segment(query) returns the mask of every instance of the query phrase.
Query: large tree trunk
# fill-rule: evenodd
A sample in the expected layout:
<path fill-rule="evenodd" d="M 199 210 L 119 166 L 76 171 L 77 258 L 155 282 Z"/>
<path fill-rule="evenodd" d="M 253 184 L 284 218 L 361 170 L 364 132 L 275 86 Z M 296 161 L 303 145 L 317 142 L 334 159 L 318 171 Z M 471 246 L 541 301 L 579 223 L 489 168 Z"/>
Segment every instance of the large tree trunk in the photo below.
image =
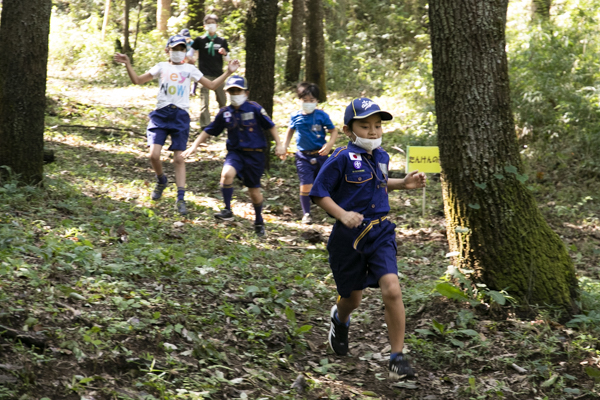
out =
<path fill-rule="evenodd" d="M 285 81 L 287 85 L 292 85 L 298 82 L 300 74 L 304 33 L 305 5 L 305 0 L 293 0 L 293 7 L 291 23 L 289 48 L 288 48 L 285 69 Z"/>
<path fill-rule="evenodd" d="M 24 2 L 19 0 L 3 0 L 0 27 L 0 97 L 0 165 L 10 167 L 14 173 L 19 174 L 21 182 L 30 183 L 37 183 L 43 180 L 43 142 L 46 80 L 48 51 L 49 24 L 52 5 L 51 0 L 33 0 Z M 0 172 L 6 172 L 3 168 Z"/>
<path fill-rule="evenodd" d="M 205 14 L 204 8 L 205 4 L 205 0 L 188 0 L 188 17 L 189 15 L 188 24 L 188 28 L 193 29 L 198 31 L 201 30 L 204 24 L 203 21 Z"/>
<path fill-rule="evenodd" d="M 171 16 L 171 0 L 157 0 L 157 29 L 165 34 L 166 34 L 168 27 L 168 20 Z"/>
<path fill-rule="evenodd" d="M 456 262 L 459 267 L 475 271 L 474 279 L 496 290 L 505 289 L 524 304 L 555 305 L 571 313 L 576 309 L 573 299 L 576 295 L 577 282 L 573 264 L 560 238 L 549 227 L 539 212 L 532 195 L 522 182 L 524 180 L 511 109 L 505 45 L 505 29 L 508 0 L 432 0 L 429 4 L 435 99 L 443 183 L 443 193 L 450 250 L 459 252 Z M 462 228 L 469 228 L 468 233 L 461 233 Z"/>
<path fill-rule="evenodd" d="M 247 16 L 246 27 L 246 77 L 250 94 L 250 99 L 261 105 L 272 118 L 273 112 L 273 97 L 275 89 L 275 80 L 274 75 L 278 9 L 277 0 L 252 0 L 250 8 Z M 269 151 L 271 146 L 271 135 L 265 131 Z M 269 165 L 267 156 L 267 168 Z"/>
<path fill-rule="evenodd" d="M 327 95 L 325 65 L 325 49 L 323 27 L 323 9 L 322 0 L 308 0 L 307 5 L 308 11 L 306 20 L 307 38 L 306 61 L 306 80 L 310 82 L 315 83 L 320 87 L 320 102 L 326 101 Z"/>

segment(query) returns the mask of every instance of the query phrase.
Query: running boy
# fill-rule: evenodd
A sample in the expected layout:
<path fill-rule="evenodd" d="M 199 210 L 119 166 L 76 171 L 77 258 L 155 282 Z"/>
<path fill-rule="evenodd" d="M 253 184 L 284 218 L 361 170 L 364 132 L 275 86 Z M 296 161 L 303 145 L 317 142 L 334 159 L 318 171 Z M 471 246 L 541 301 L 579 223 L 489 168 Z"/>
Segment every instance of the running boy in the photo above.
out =
<path fill-rule="evenodd" d="M 329 153 L 334 145 L 337 138 L 337 131 L 327 113 L 317 108 L 319 94 L 319 87 L 314 84 L 307 84 L 298 96 L 302 103 L 302 110 L 292 112 L 285 142 L 286 153 L 294 132 L 298 132 L 296 139 L 297 149 L 295 155 L 297 171 L 300 183 L 300 201 L 303 213 L 302 223 L 311 225 L 312 221 L 310 210 L 311 203 L 309 194 L 315 179 L 324 162 L 327 160 Z M 330 135 L 330 140 L 326 141 L 327 131 Z"/>
<path fill-rule="evenodd" d="M 231 104 L 221 109 L 215 118 L 201 133 L 190 148 L 183 152 L 182 157 L 185 158 L 194 153 L 199 145 L 207 140 L 208 136 L 217 136 L 226 128 L 228 136 L 226 144 L 228 150 L 222 171 L 220 181 L 221 190 L 226 208 L 214 215 L 217 219 L 229 221 L 235 219 L 231 210 L 231 201 L 233 194 L 233 181 L 236 176 L 241 179 L 244 185 L 248 187 L 249 194 L 255 211 L 254 229 L 257 236 L 265 236 L 265 229 L 262 214 L 263 197 L 261 191 L 260 179 L 265 167 L 265 159 L 266 141 L 263 130 L 269 130 L 276 143 L 275 155 L 281 156 L 285 154 L 285 150 L 280 142 L 276 127 L 263 108 L 258 103 L 246 101 L 249 93 L 245 78 L 235 75 L 227 80 L 224 88 L 229 96 Z"/>
<path fill-rule="evenodd" d="M 167 136 L 171 135 L 171 145 L 168 150 L 175 152 L 173 160 L 177 187 L 177 197 L 176 208 L 181 215 L 188 214 L 184 198 L 185 192 L 185 163 L 180 154 L 186 149 L 189 135 L 190 120 L 189 113 L 189 90 L 191 81 L 197 81 L 211 88 L 215 88 L 222 84 L 229 75 L 236 71 L 239 66 L 239 61 L 235 60 L 229 63 L 228 71 L 213 81 L 207 80 L 195 66 L 184 62 L 186 55 L 186 40 L 184 36 L 176 35 L 169 38 L 168 42 L 170 62 L 161 62 L 139 77 L 134 70 L 127 55 L 116 53 L 114 57 L 115 61 L 126 65 L 127 71 L 132 83 L 140 85 L 158 77 L 159 81 L 159 91 L 157 97 L 157 108 L 149 114 L 150 120 L 147 129 L 150 162 L 156 174 L 157 182 L 151 195 L 152 200 L 159 200 L 168 183 L 167 177 L 163 172 L 160 156 L 162 148 L 165 143 Z"/>
<path fill-rule="evenodd" d="M 328 244 L 329 260 L 339 295 L 337 303 L 330 309 L 331 324 L 328 343 L 337 355 L 346 355 L 348 351 L 348 333 L 351 312 L 360 305 L 363 290 L 367 287 L 381 287 L 391 347 L 389 366 L 390 377 L 415 376 L 412 368 L 402 354 L 405 329 L 405 313 L 399 281 L 396 256 L 395 225 L 386 218 L 389 211 L 388 190 L 421 188 L 426 185 L 425 175 L 416 171 L 410 173 L 403 179 L 388 179 L 389 155 L 380 147 L 382 132 L 381 120 L 392 120 L 393 116 L 366 97 L 353 100 L 345 110 L 343 131 L 351 140 L 347 146 L 337 148 L 318 174 L 310 194 L 315 203 L 337 220 L 331 233 Z"/>

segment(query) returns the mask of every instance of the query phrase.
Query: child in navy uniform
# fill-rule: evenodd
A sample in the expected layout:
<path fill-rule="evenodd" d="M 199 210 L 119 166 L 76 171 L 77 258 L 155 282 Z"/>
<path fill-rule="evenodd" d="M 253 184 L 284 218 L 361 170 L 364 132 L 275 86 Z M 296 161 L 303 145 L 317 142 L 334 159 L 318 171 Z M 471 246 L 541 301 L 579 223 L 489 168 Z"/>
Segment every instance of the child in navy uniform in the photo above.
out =
<path fill-rule="evenodd" d="M 197 81 L 206 86 L 216 88 L 224 82 L 227 77 L 237 70 L 240 61 L 235 60 L 229 63 L 228 71 L 213 81 L 206 79 L 200 71 L 194 66 L 184 62 L 186 55 L 186 38 L 179 35 L 170 37 L 167 46 L 169 50 L 170 62 L 161 62 L 139 77 L 134 70 L 127 55 L 116 53 L 114 57 L 115 61 L 126 65 L 127 71 L 132 83 L 140 85 L 158 77 L 159 81 L 159 92 L 157 96 L 157 108 L 149 114 L 150 120 L 147 129 L 148 146 L 150 147 L 149 154 L 152 167 L 156 174 L 157 182 L 151 196 L 152 200 L 159 200 L 168 182 L 167 176 L 163 172 L 160 156 L 162 148 L 165 143 L 167 136 L 171 136 L 171 145 L 168 149 L 174 152 L 175 178 L 178 190 L 176 206 L 178 211 L 182 216 L 188 214 L 184 198 L 185 192 L 185 162 L 181 155 L 186 148 L 189 135 L 190 118 L 189 113 L 189 90 L 191 81 Z"/>
<path fill-rule="evenodd" d="M 302 102 L 302 109 L 291 114 L 291 118 L 285 142 L 286 152 L 294 132 L 298 132 L 296 139 L 297 151 L 295 155 L 297 172 L 300 182 L 300 201 L 303 213 L 302 223 L 307 224 L 312 223 L 310 208 L 311 203 L 309 195 L 313 182 L 335 143 L 337 136 L 337 132 L 329 116 L 323 110 L 317 109 L 319 90 L 318 86 L 313 84 L 307 84 L 298 96 Z M 330 140 L 326 141 L 327 131 L 330 135 Z"/>
<path fill-rule="evenodd" d="M 381 148 L 382 120 L 392 120 L 392 115 L 367 98 L 359 98 L 352 101 L 345 111 L 343 132 L 352 140 L 348 145 L 337 149 L 323 166 L 315 181 L 310 194 L 315 203 L 337 220 L 331 233 L 328 244 L 329 260 L 339 295 L 337 302 L 330 311 L 331 323 L 328 343 L 337 355 L 346 355 L 348 351 L 348 334 L 351 312 L 360 305 L 363 290 L 367 287 L 381 287 L 391 347 L 389 366 L 390 377 L 415 376 L 412 368 L 402 354 L 405 329 L 405 314 L 398 274 L 396 255 L 395 225 L 386 218 L 389 211 L 388 190 L 421 188 L 426 185 L 425 175 L 416 171 L 410 173 L 403 179 L 388 179 L 389 155 Z"/>
<path fill-rule="evenodd" d="M 230 221 L 234 219 L 231 209 L 231 201 L 233 194 L 233 180 L 237 176 L 249 190 L 249 194 L 255 210 L 255 233 L 259 236 L 265 236 L 265 229 L 262 214 L 262 207 L 263 199 L 260 180 L 265 168 L 265 161 L 267 144 L 263 130 L 269 130 L 276 143 L 275 153 L 279 156 L 285 155 L 285 151 L 280 142 L 276 127 L 262 106 L 254 102 L 247 101 L 248 91 L 245 78 L 235 75 L 227 80 L 224 88 L 230 97 L 231 105 L 221 109 L 215 118 L 201 133 L 190 148 L 181 155 L 185 158 L 194 153 L 199 145 L 207 140 L 208 136 L 217 136 L 226 128 L 228 136 L 226 144 L 228 152 L 224 164 L 220 180 L 221 190 L 226 208 L 214 215 L 217 219 Z"/>

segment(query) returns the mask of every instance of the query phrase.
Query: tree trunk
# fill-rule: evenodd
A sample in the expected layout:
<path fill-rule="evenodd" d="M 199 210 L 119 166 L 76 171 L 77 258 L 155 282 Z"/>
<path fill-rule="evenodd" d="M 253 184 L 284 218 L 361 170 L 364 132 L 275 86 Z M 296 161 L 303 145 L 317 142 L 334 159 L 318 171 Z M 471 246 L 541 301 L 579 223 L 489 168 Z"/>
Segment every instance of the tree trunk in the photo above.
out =
<path fill-rule="evenodd" d="M 261 105 L 272 118 L 273 112 L 273 99 L 275 88 L 275 80 L 274 75 L 278 9 L 277 0 L 252 0 L 246 23 L 246 77 L 250 93 L 250 99 Z M 272 139 L 269 133 L 265 132 L 269 151 Z M 267 158 L 267 168 L 270 166 Z"/>
<path fill-rule="evenodd" d="M 203 21 L 205 15 L 204 8 L 205 4 L 205 0 L 188 0 L 188 13 L 189 17 L 188 22 L 188 28 L 193 29 L 199 31 L 202 29 L 204 24 Z"/>
<path fill-rule="evenodd" d="M 322 0 L 307 0 L 307 6 L 308 10 L 306 22 L 307 36 L 306 63 L 306 80 L 318 85 L 320 89 L 320 102 L 326 101 L 327 97 L 325 66 L 325 51 L 323 25 L 323 9 Z"/>
<path fill-rule="evenodd" d="M 299 80 L 300 74 L 304 33 L 305 5 L 305 0 L 293 0 L 293 7 L 290 32 L 290 41 L 287 53 L 287 56 L 285 68 L 285 83 L 290 86 L 296 84 Z"/>
<path fill-rule="evenodd" d="M 523 175 L 510 104 L 509 84 L 505 48 L 505 29 L 508 0 L 466 0 L 459 2 L 452 0 L 432 0 L 429 4 L 435 101 L 443 182 L 442 186 L 447 224 L 447 233 L 451 251 L 457 251 L 456 264 L 463 269 L 474 270 L 473 279 L 495 290 L 505 289 L 524 304 L 555 305 L 570 313 L 576 310 L 575 302 L 577 283 L 573 264 L 562 241 L 549 227 L 539 212 L 532 195 L 522 182 L 527 178 Z"/>
<path fill-rule="evenodd" d="M 541 18 L 546 20 L 550 18 L 550 9 L 552 4 L 552 0 L 533 0 L 532 3 L 532 8 L 534 16 L 536 16 L 541 17 Z"/>
<path fill-rule="evenodd" d="M 157 0 L 157 29 L 166 35 L 168 28 L 168 20 L 171 15 L 171 0 Z"/>
<path fill-rule="evenodd" d="M 25 2 L 17 0 L 3 0 L 0 27 L 0 68 L 0 164 L 11 168 L 13 172 L 20 175 L 20 181 L 28 184 L 41 182 L 43 178 L 43 148 L 45 97 L 50 19 L 52 4 L 51 0 L 33 0 Z"/>
<path fill-rule="evenodd" d="M 124 11 L 123 34 L 124 38 L 123 43 L 123 52 L 129 56 L 131 56 L 132 50 L 131 52 L 131 47 L 129 41 L 129 26 L 130 22 L 129 17 L 130 13 L 129 11 L 132 0 L 124 0 Z"/>
<path fill-rule="evenodd" d="M 111 0 L 106 0 L 105 4 L 105 8 L 104 12 L 102 29 L 101 38 L 104 42 L 109 19 L 110 11 Z"/>

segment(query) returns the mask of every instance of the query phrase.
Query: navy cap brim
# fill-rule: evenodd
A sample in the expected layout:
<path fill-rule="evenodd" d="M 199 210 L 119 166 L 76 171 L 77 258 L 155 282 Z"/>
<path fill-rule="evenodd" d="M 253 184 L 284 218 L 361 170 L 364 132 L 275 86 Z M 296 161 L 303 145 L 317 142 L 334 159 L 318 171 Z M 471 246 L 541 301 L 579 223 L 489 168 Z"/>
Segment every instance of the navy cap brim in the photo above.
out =
<path fill-rule="evenodd" d="M 381 119 L 385 121 L 392 120 L 393 118 L 392 114 L 386 111 L 382 110 L 375 110 L 375 111 L 362 115 L 358 116 L 354 116 L 353 118 L 348 121 L 349 122 L 352 120 L 359 119 L 363 119 L 375 114 L 381 114 Z"/>
<path fill-rule="evenodd" d="M 168 47 L 172 48 L 180 44 L 186 45 L 188 44 L 184 41 L 179 41 L 175 43 L 173 43 L 168 45 Z"/>
<path fill-rule="evenodd" d="M 239 88 L 243 90 L 248 90 L 245 87 L 235 84 L 227 86 L 226 86 L 222 89 L 226 91 L 227 90 L 230 88 Z"/>

